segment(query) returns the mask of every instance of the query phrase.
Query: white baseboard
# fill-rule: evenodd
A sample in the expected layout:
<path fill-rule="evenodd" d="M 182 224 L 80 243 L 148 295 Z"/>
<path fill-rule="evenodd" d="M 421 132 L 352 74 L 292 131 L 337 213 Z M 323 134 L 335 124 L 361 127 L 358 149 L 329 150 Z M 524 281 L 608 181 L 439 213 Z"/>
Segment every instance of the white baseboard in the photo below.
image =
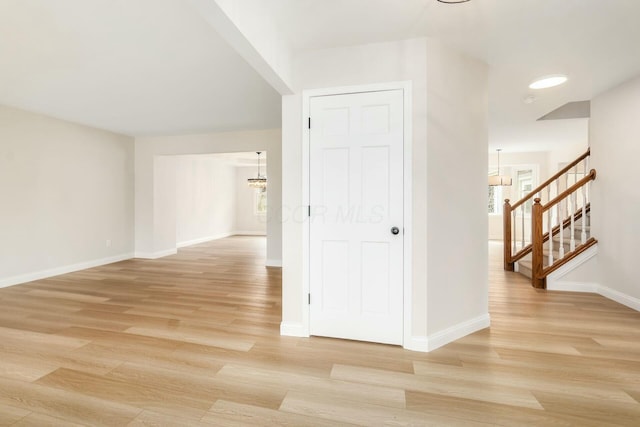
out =
<path fill-rule="evenodd" d="M 564 281 L 557 281 L 552 283 L 552 286 L 547 285 L 547 290 L 552 291 L 585 292 L 592 293 L 596 293 L 604 297 L 619 303 L 640 312 L 640 299 L 628 295 L 597 283 Z"/>
<path fill-rule="evenodd" d="M 546 289 L 549 291 L 559 291 L 578 292 L 595 293 L 599 293 L 598 288 L 599 290 L 600 285 L 596 283 L 588 282 L 561 281 L 549 281 L 548 279 Z"/>
<path fill-rule="evenodd" d="M 212 235 L 200 238 L 179 242 L 177 243 L 177 247 L 180 248 L 198 244 L 227 237 L 234 235 L 233 231 L 226 233 L 221 233 L 216 235 Z"/>
<path fill-rule="evenodd" d="M 432 335 L 428 337 L 422 336 L 415 336 L 410 338 L 409 342 L 404 342 L 402 347 L 408 350 L 420 352 L 429 352 L 472 333 L 490 326 L 490 317 L 488 313 L 486 314 L 451 327 Z M 280 328 L 280 334 L 284 336 L 305 337 L 310 337 L 309 333 L 304 327 L 302 323 L 288 322 L 282 322 Z"/>
<path fill-rule="evenodd" d="M 275 260 L 271 260 L 267 259 L 265 265 L 269 267 L 282 267 L 282 261 L 281 259 Z"/>
<path fill-rule="evenodd" d="M 484 329 L 490 326 L 490 316 L 487 312 L 487 314 L 469 320 L 458 324 L 436 333 L 428 336 L 427 339 L 427 351 L 432 351 L 436 349 L 470 334 L 482 329 Z"/>
<path fill-rule="evenodd" d="M 235 231 L 231 234 L 233 235 L 246 236 L 266 236 L 266 232 L 260 231 Z"/>
<path fill-rule="evenodd" d="M 31 273 L 5 278 L 0 278 L 0 288 L 2 288 L 47 278 L 86 269 L 122 261 L 130 259 L 134 257 L 133 253 L 120 254 L 121 255 L 84 262 Z"/>
<path fill-rule="evenodd" d="M 177 249 L 170 249 L 168 250 L 152 253 L 135 252 L 135 258 L 148 259 L 156 259 L 168 256 L 177 254 Z"/>
<path fill-rule="evenodd" d="M 624 305 L 637 311 L 640 311 L 640 299 L 630 296 L 605 286 L 600 285 L 598 291 L 599 294 L 605 297 Z"/>
<path fill-rule="evenodd" d="M 403 348 L 413 351 L 420 352 L 429 352 L 429 339 L 425 336 L 411 336 L 408 342 L 403 342 Z"/>
<path fill-rule="evenodd" d="M 280 334 L 284 336 L 303 337 L 309 337 L 309 334 L 304 327 L 302 323 L 292 322 L 281 322 L 280 330 Z"/>

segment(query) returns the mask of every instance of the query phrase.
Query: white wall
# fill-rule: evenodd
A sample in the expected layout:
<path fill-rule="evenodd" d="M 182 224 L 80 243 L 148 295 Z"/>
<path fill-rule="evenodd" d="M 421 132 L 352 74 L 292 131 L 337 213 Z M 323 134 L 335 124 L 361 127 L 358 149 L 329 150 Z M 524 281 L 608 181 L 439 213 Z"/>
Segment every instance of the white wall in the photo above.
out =
<path fill-rule="evenodd" d="M 487 195 L 488 97 L 488 68 L 485 64 L 457 53 L 434 40 L 429 40 L 427 46 L 427 154 L 426 159 L 427 181 L 427 291 L 428 339 L 442 344 L 489 325 L 488 307 Z M 457 168 L 453 175 L 452 165 Z"/>
<path fill-rule="evenodd" d="M 237 189 L 236 168 L 225 159 L 221 159 L 213 155 L 189 155 L 187 156 L 175 156 L 176 201 L 176 241 L 178 246 L 185 246 L 233 234 L 236 228 Z"/>
<path fill-rule="evenodd" d="M 79 125 L 24 111 L 0 106 L 0 285 L 9 285 L 130 257 L 133 252 L 133 217 L 134 213 L 133 176 L 133 139 L 128 137 Z"/>
<path fill-rule="evenodd" d="M 590 129 L 591 143 L 591 167 L 597 169 L 597 178 L 592 185 L 591 211 L 592 225 L 592 236 L 599 240 L 597 262 L 599 273 L 597 279 L 600 285 L 636 300 L 636 307 L 640 307 L 640 283 L 638 279 L 638 243 L 640 239 L 640 190 L 637 175 L 637 160 L 640 156 L 640 122 L 637 115 L 640 110 L 640 76 L 593 99 L 592 104 Z"/>
<path fill-rule="evenodd" d="M 165 250 L 160 254 L 156 254 L 156 256 L 163 256 L 175 254 L 176 250 L 175 246 L 176 238 L 176 179 L 175 158 L 168 156 L 159 156 L 154 159 L 154 164 L 153 173 L 155 186 L 153 188 L 153 209 L 156 215 L 153 217 L 154 243 L 154 247 L 171 248 Z M 139 252 L 136 256 L 143 257 Z"/>
<path fill-rule="evenodd" d="M 584 138 L 582 142 L 570 144 L 560 147 L 548 153 L 549 177 L 575 159 L 586 152 L 589 147 L 589 140 L 588 133 L 589 119 L 572 119 L 584 122 L 585 131 L 583 137 Z"/>
<path fill-rule="evenodd" d="M 177 246 L 175 235 L 171 237 L 170 227 L 175 227 L 175 218 L 165 212 L 159 211 L 154 200 L 160 193 L 173 198 L 173 206 L 176 206 L 175 189 L 168 185 L 165 189 L 166 179 L 158 177 L 154 169 L 158 167 L 157 158 L 181 155 L 265 151 L 269 153 L 267 172 L 269 183 L 269 208 L 267 222 L 267 265 L 280 265 L 282 257 L 282 231 L 280 218 L 281 194 L 281 133 L 278 129 L 268 130 L 215 133 L 210 134 L 135 138 L 135 250 L 137 256 L 151 258 L 162 256 L 175 251 Z"/>
<path fill-rule="evenodd" d="M 235 233 L 239 234 L 258 235 L 266 235 L 266 225 L 267 219 L 266 215 L 260 215 L 255 213 L 256 193 L 257 189 L 251 188 L 247 185 L 247 179 L 257 177 L 257 167 L 236 167 L 235 182 L 236 193 L 235 196 L 236 200 L 235 221 Z"/>
<path fill-rule="evenodd" d="M 448 328 L 456 328 L 468 321 L 466 333 L 488 324 L 487 287 L 487 232 L 486 199 L 487 151 L 486 105 L 487 70 L 485 65 L 453 53 L 436 43 L 421 39 L 305 52 L 296 59 L 294 69 L 296 94 L 283 97 L 283 203 L 286 213 L 283 217 L 283 332 L 294 333 L 304 331 L 303 264 L 302 135 L 302 90 L 308 89 L 412 80 L 413 135 L 412 142 L 413 229 L 409 231 L 413 244 L 412 293 L 413 297 L 411 326 L 414 342 L 404 344 L 408 347 L 425 350 L 442 344 L 454 336 Z M 456 180 L 450 180 L 452 168 L 460 166 L 464 169 L 456 169 Z M 447 230 L 465 229 L 453 234 L 454 238 L 447 236 Z M 452 269 L 461 271 L 452 276 Z M 465 269 L 459 268 L 459 263 L 464 263 Z M 480 323 L 472 323 L 481 317 Z"/>

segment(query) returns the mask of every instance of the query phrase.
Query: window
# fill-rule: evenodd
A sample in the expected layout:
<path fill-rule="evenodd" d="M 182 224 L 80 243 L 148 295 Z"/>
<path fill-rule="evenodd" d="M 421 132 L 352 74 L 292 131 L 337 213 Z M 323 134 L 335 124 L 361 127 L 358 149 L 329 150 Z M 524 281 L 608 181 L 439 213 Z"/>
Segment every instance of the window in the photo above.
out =
<path fill-rule="evenodd" d="M 488 214 L 502 214 L 502 186 L 488 186 Z"/>

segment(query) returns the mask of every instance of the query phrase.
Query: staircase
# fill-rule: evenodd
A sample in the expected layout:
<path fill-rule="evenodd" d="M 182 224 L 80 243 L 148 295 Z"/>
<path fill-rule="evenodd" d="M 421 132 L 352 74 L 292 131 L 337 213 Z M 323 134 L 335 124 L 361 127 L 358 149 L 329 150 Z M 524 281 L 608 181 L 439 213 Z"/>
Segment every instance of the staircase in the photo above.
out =
<path fill-rule="evenodd" d="M 590 199 L 590 184 L 596 177 L 596 171 L 589 168 L 590 150 L 589 150 L 532 191 L 522 199 L 511 205 L 509 199 L 505 200 L 503 215 L 504 231 L 504 269 L 511 271 L 517 271 L 530 278 L 534 287 L 545 289 L 547 276 L 561 267 L 570 263 L 581 254 L 597 243 L 596 239 L 591 236 Z"/>

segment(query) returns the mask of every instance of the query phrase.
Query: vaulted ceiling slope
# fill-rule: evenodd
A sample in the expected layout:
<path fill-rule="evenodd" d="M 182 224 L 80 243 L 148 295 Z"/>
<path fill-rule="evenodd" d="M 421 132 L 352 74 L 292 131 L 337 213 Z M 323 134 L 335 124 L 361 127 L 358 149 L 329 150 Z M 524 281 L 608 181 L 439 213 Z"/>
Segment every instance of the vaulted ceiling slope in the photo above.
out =
<path fill-rule="evenodd" d="M 130 135 L 175 134 L 240 129 L 277 128 L 281 125 L 281 98 L 215 31 L 185 0 L 0 0 L 0 103 L 96 127 Z"/>

